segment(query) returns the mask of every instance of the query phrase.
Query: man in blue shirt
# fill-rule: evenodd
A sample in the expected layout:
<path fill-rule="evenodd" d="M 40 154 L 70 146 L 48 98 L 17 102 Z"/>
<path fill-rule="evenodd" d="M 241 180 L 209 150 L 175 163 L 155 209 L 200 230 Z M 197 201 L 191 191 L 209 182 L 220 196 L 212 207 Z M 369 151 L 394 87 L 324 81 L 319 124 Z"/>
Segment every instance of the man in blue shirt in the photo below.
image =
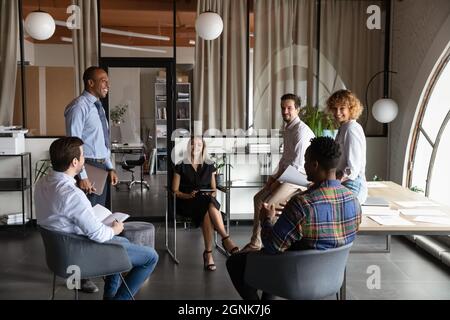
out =
<path fill-rule="evenodd" d="M 111 161 L 110 140 L 109 128 L 105 112 L 100 100 L 106 97 L 109 90 L 109 79 L 107 73 L 101 68 L 93 66 L 87 69 L 83 75 L 83 79 L 85 88 L 82 94 L 71 102 L 65 109 L 66 135 L 78 137 L 84 142 L 85 160 L 86 164 L 108 171 L 108 180 L 113 185 L 118 184 L 118 178 Z M 101 195 L 95 194 L 96 188 L 89 179 L 84 167 L 78 176 L 78 185 L 86 194 L 93 207 L 97 204 L 105 206 L 109 188 L 107 183 Z M 88 280 L 82 282 L 82 290 L 86 292 L 96 292 L 99 290 L 92 281 Z"/>

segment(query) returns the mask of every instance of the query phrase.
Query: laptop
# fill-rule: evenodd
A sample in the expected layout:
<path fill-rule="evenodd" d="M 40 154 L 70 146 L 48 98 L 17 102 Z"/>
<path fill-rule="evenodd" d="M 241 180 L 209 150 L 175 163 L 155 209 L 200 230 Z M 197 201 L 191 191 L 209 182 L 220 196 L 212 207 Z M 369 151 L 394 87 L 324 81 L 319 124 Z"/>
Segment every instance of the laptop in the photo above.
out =
<path fill-rule="evenodd" d="M 85 163 L 84 167 L 87 173 L 89 181 L 91 182 L 96 190 L 94 194 L 100 195 L 102 194 L 107 180 L 108 172 L 108 171 L 96 167 Z"/>
<path fill-rule="evenodd" d="M 389 207 L 389 202 L 383 198 L 379 197 L 370 197 L 370 195 L 362 205 L 365 206 L 382 206 Z"/>

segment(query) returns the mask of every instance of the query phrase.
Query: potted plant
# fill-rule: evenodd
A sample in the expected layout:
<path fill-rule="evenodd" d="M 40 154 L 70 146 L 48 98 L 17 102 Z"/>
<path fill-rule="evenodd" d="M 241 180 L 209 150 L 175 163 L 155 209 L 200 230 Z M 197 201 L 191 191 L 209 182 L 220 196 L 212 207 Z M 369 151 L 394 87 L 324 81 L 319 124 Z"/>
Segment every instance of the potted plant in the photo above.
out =
<path fill-rule="evenodd" d="M 217 186 L 225 184 L 224 183 L 224 172 L 226 164 L 225 161 L 225 157 L 221 156 L 222 157 L 216 156 L 212 156 L 211 159 L 214 163 L 214 165 L 216 169 L 216 184 Z M 230 167 L 232 168 L 231 164 Z"/>
<path fill-rule="evenodd" d="M 302 120 L 308 125 L 315 135 L 316 137 L 325 136 L 330 136 L 334 138 L 337 133 L 335 120 L 332 115 L 326 112 L 322 111 L 317 107 L 309 106 L 305 106 L 307 107 L 302 108 L 299 115 Z"/>
<path fill-rule="evenodd" d="M 110 114 L 111 122 L 112 120 L 113 124 L 117 126 L 121 124 L 121 122 L 125 122 L 125 118 L 124 117 L 128 108 L 128 105 L 124 104 L 121 104 L 116 106 L 111 110 Z"/>

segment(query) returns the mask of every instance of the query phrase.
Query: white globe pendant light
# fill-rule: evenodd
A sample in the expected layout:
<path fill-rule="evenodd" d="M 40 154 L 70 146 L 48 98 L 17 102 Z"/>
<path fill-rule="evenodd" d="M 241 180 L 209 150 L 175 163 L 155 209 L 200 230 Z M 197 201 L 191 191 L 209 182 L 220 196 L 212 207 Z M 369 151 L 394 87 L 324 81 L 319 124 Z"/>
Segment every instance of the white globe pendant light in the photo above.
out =
<path fill-rule="evenodd" d="M 388 98 L 384 98 L 377 100 L 374 104 L 372 108 L 372 113 L 373 117 L 379 122 L 382 123 L 388 123 L 394 120 L 396 117 L 398 113 L 398 106 L 396 102 L 392 99 Z"/>
<path fill-rule="evenodd" d="M 219 37 L 223 30 L 223 23 L 222 19 L 218 13 L 207 11 L 202 13 L 197 17 L 195 27 L 196 31 L 200 37 L 206 40 L 213 40 Z"/>
<path fill-rule="evenodd" d="M 54 34 L 55 30 L 55 22 L 52 16 L 46 12 L 38 10 L 32 12 L 26 17 L 25 22 L 25 28 L 27 33 L 33 38 L 37 40 L 46 40 L 50 38 Z"/>

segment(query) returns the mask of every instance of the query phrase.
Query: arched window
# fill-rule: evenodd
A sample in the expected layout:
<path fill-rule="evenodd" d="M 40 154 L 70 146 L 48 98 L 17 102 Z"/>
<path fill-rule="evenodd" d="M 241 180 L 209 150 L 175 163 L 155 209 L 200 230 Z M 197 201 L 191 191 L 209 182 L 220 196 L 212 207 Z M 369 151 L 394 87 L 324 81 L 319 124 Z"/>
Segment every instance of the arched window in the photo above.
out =
<path fill-rule="evenodd" d="M 425 95 L 419 113 L 413 136 L 409 161 L 411 170 L 408 173 L 407 181 L 409 187 L 414 187 L 424 191 L 425 195 L 436 201 L 450 205 L 450 193 L 449 189 L 450 175 L 450 126 L 449 122 L 450 118 L 450 49 L 442 60 L 441 60 L 429 85 L 425 90 Z"/>

